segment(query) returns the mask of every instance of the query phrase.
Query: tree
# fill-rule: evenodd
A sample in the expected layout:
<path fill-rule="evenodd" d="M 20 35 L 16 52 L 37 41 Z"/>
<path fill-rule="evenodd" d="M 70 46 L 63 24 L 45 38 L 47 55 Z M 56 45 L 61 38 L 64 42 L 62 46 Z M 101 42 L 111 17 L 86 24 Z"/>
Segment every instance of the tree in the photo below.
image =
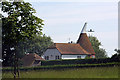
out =
<path fill-rule="evenodd" d="M 15 66 L 19 66 L 16 64 L 18 64 L 19 52 L 17 52 L 17 48 L 19 47 L 19 43 L 20 43 L 26 40 L 26 39 L 30 39 L 33 38 L 34 35 L 37 34 L 41 35 L 42 34 L 41 30 L 42 31 L 43 20 L 35 16 L 34 13 L 36 13 L 35 9 L 33 9 L 31 4 L 30 3 L 20 2 L 2 2 L 2 11 L 8 15 L 2 15 L 2 25 L 3 23 L 2 28 L 2 48 L 3 64 L 5 66 L 12 66 L 10 65 L 14 66 L 14 78 L 16 78 L 16 73 L 17 67 Z"/>
<path fill-rule="evenodd" d="M 113 55 L 112 55 L 111 59 L 115 60 L 120 61 L 120 50 L 118 49 L 113 50 L 117 52 Z"/>
<path fill-rule="evenodd" d="M 105 49 L 99 47 L 102 45 L 100 41 L 99 43 L 99 41 L 96 37 L 90 36 L 89 35 L 89 39 L 91 43 L 96 54 L 95 53 L 96 58 L 100 58 L 107 57 L 107 55 Z"/>
<path fill-rule="evenodd" d="M 22 52 L 20 53 L 24 55 L 26 53 L 37 53 L 38 55 L 42 55 L 46 50 L 47 48 L 53 44 L 53 42 L 51 38 L 52 37 L 48 37 L 44 34 L 45 35 L 40 36 L 42 35 L 34 35 L 34 38 L 32 39 L 27 40 L 21 43 L 18 49 L 18 52 Z M 22 58 L 22 55 L 21 56 Z"/>
<path fill-rule="evenodd" d="M 120 54 L 120 50 L 118 49 L 113 50 L 117 52 L 117 54 Z"/>

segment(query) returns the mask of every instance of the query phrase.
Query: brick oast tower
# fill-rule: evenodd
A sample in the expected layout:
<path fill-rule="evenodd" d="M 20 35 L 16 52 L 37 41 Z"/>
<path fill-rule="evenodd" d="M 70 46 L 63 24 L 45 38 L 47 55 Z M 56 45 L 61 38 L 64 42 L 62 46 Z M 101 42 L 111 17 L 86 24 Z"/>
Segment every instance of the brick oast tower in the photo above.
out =
<path fill-rule="evenodd" d="M 85 23 L 83 28 L 77 41 L 77 44 L 80 44 L 81 47 L 91 54 L 93 54 L 89 57 L 95 57 L 95 53 L 91 43 L 86 33 L 86 27 L 87 23 Z"/>

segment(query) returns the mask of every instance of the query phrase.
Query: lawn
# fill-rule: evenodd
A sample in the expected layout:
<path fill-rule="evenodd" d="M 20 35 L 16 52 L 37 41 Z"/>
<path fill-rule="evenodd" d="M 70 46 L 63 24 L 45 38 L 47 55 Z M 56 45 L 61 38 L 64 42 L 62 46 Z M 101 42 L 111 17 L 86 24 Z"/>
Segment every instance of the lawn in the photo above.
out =
<path fill-rule="evenodd" d="M 50 69 L 52 70 L 38 70 L 34 71 L 36 70 L 28 71 L 21 71 L 20 74 L 20 78 L 118 78 L 118 68 L 117 66 L 115 67 L 98 67 L 84 68 L 79 68 L 69 69 L 55 70 Z M 5 78 L 13 78 L 13 76 L 11 72 L 3 72 L 2 77 Z"/>

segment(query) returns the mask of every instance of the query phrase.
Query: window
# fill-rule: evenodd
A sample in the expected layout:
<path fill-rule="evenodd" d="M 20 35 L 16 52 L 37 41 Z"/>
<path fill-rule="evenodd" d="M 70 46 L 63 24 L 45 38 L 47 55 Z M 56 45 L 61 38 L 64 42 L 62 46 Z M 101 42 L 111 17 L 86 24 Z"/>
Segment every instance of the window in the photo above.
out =
<path fill-rule="evenodd" d="M 81 56 L 77 56 L 78 59 L 81 59 Z"/>
<path fill-rule="evenodd" d="M 56 61 L 57 59 L 61 59 L 60 58 L 59 56 L 55 56 Z"/>
<path fill-rule="evenodd" d="M 49 60 L 49 56 L 45 56 L 45 60 Z"/>
<path fill-rule="evenodd" d="M 61 59 L 59 57 L 58 55 L 58 59 Z"/>

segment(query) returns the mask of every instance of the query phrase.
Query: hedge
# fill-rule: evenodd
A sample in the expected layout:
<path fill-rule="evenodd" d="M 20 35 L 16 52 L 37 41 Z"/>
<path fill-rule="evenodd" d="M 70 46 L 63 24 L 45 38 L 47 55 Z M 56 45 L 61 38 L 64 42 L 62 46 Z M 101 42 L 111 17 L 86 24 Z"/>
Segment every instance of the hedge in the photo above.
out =
<path fill-rule="evenodd" d="M 29 67 L 21 67 L 18 69 L 22 71 L 35 70 L 48 69 L 60 69 L 73 68 L 80 68 L 93 67 L 106 67 L 119 66 L 120 64 L 120 63 L 116 62 L 112 62 L 114 63 L 108 63 L 94 64 L 76 64 L 62 65 L 53 65 L 43 66 Z M 12 71 L 15 69 L 8 67 L 7 68 L 3 68 L 2 71 Z"/>
<path fill-rule="evenodd" d="M 41 65 L 43 66 L 50 65 L 62 65 L 75 64 L 94 64 L 107 63 L 116 62 L 120 62 L 120 60 L 118 59 L 104 58 L 100 58 L 98 59 L 94 58 L 96 59 L 91 58 L 93 59 L 79 59 L 65 60 L 57 60 L 45 61 L 41 61 Z"/>

